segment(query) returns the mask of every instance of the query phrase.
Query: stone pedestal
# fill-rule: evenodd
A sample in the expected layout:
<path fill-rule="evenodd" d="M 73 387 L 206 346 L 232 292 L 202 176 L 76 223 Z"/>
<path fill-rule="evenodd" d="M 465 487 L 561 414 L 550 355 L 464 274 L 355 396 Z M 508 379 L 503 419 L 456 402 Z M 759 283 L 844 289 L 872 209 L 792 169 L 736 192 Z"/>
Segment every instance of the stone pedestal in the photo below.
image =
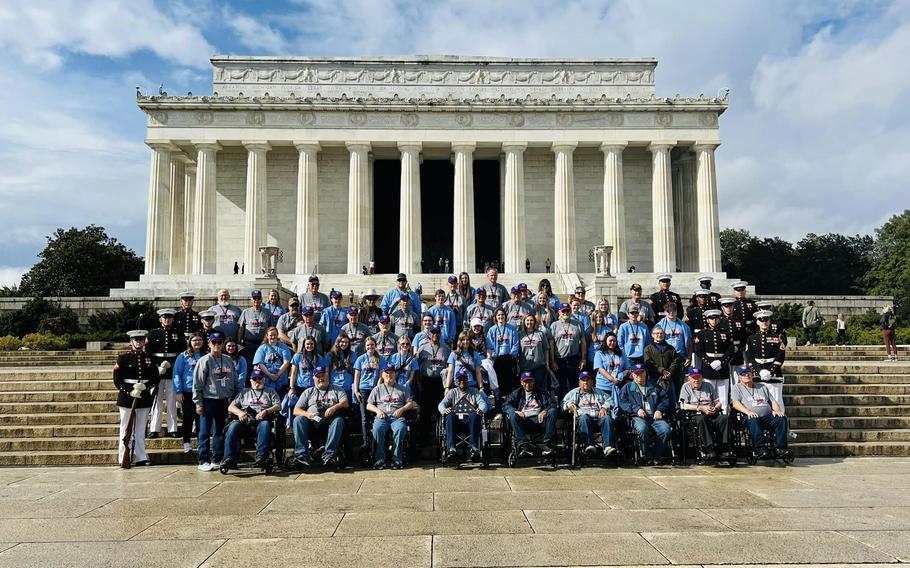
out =
<path fill-rule="evenodd" d="M 609 300 L 610 308 L 613 313 L 617 313 L 618 308 L 619 286 L 617 277 L 609 275 L 596 275 L 593 280 L 593 295 L 588 294 L 594 298 L 598 298 L 605 297 Z"/>

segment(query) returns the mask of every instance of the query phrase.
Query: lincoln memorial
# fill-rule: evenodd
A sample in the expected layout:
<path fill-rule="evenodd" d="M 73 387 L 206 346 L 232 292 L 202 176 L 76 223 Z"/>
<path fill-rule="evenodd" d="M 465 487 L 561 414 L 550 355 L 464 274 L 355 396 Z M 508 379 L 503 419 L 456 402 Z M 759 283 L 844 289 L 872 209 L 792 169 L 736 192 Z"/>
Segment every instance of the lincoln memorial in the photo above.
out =
<path fill-rule="evenodd" d="M 610 245 L 612 272 L 619 276 L 633 266 L 640 273 L 721 274 L 714 150 L 719 146 L 719 117 L 728 107 L 727 93 L 657 96 L 655 88 L 655 59 L 527 59 L 449 56 L 340 58 L 215 56 L 213 60 L 213 94 L 137 93 L 139 107 L 147 116 L 147 143 L 151 151 L 145 281 L 214 282 L 232 278 L 235 261 L 251 276 L 261 265 L 259 247 L 274 246 L 281 251 L 277 271 L 283 282 L 304 282 L 308 274 L 358 275 L 372 260 L 378 274 L 437 272 L 438 258 L 451 258 L 450 272 L 477 272 L 479 261 L 502 261 L 506 274 L 526 273 L 526 259 L 539 274 L 549 258 L 554 274 L 594 273 L 593 246 Z"/>

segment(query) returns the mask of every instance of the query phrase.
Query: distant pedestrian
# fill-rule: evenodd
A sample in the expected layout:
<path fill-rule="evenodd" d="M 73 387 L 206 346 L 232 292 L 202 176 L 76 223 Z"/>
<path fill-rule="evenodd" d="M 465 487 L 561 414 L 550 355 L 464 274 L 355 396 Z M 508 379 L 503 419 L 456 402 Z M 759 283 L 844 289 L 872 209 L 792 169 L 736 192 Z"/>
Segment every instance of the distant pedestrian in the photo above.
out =
<path fill-rule="evenodd" d="M 444 260 L 444 273 L 448 273 L 450 270 L 450 260 L 447 256 Z"/>
<path fill-rule="evenodd" d="M 529 258 L 526 258 L 525 266 L 526 268 L 526 273 L 530 273 L 531 265 Z"/>
<path fill-rule="evenodd" d="M 836 341 L 837 345 L 846 345 L 845 333 L 846 335 L 846 323 L 844 319 L 843 314 L 838 314 L 836 319 L 837 335 L 837 339 Z"/>
<path fill-rule="evenodd" d="M 879 324 L 882 331 L 883 339 L 886 349 L 887 361 L 897 361 L 897 350 L 894 330 L 896 326 L 896 319 L 892 306 L 886 305 L 883 308 Z"/>
<path fill-rule="evenodd" d="M 550 273 L 551 271 L 551 261 L 548 256 L 545 262 L 545 271 L 546 273 Z"/>
<path fill-rule="evenodd" d="M 437 264 L 438 266 L 438 271 L 439 273 L 443 273 L 444 266 L 444 262 L 443 257 L 439 257 Z"/>
<path fill-rule="evenodd" d="M 233 266 L 233 273 L 234 275 L 238 275 L 240 271 L 240 269 L 239 265 L 237 261 L 236 260 Z"/>
<path fill-rule="evenodd" d="M 802 325 L 806 333 L 806 346 L 814 345 L 818 343 L 817 334 L 819 328 L 823 322 L 823 319 L 813 300 L 809 300 L 802 313 Z"/>

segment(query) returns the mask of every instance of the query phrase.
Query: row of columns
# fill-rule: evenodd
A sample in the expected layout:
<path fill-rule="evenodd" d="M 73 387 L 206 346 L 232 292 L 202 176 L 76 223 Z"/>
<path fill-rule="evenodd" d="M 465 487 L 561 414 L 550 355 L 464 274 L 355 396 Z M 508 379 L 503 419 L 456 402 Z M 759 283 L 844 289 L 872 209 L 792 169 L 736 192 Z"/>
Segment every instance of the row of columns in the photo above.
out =
<path fill-rule="evenodd" d="M 146 254 L 146 274 L 214 274 L 215 200 L 218 144 L 210 141 L 194 142 L 196 163 L 181 155 L 170 143 L 152 143 Z M 677 267 L 702 272 L 720 272 L 719 232 L 714 154 L 717 143 L 694 144 L 694 157 L 683 156 L 674 169 L 670 156 L 676 142 L 655 142 L 647 146 L 652 155 L 652 231 L 654 272 L 674 272 Z M 346 144 L 349 154 L 347 273 L 358 274 L 373 256 L 373 206 L 371 144 L 359 142 Z M 306 274 L 316 270 L 319 262 L 318 185 L 317 158 L 322 146 L 316 141 L 295 141 L 298 154 L 295 273 Z M 506 272 L 522 273 L 527 255 L 523 156 L 528 144 L 509 142 L 501 146 L 505 157 L 503 229 L 503 259 Z M 408 273 L 419 272 L 422 258 L 420 176 L 421 143 L 399 143 L 401 162 L 399 222 L 399 270 Z M 553 143 L 555 162 L 554 197 L 554 269 L 559 272 L 577 271 L 577 251 L 573 162 L 575 142 Z M 272 147 L 264 141 L 242 142 L 247 151 L 246 202 L 243 261 L 254 272 L 259 262 L 258 248 L 267 244 L 267 153 Z M 453 271 L 473 271 L 475 264 L 473 186 L 473 143 L 453 144 L 455 172 L 453 214 Z M 628 144 L 611 142 L 600 146 L 604 156 L 603 202 L 604 243 L 613 247 L 612 267 L 623 271 L 628 264 L 624 207 L 623 152 Z"/>

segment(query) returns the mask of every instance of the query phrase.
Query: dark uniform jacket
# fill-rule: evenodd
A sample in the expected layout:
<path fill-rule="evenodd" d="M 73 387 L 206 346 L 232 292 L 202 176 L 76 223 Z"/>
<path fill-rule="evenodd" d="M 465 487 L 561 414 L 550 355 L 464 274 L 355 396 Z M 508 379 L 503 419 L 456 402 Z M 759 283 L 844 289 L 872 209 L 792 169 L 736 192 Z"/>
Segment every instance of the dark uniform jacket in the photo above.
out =
<path fill-rule="evenodd" d="M 704 309 L 706 310 L 711 309 L 720 309 L 720 302 L 721 296 L 718 292 L 711 291 L 709 296 L 707 297 Z M 693 306 L 697 305 L 696 295 L 692 294 L 690 301 L 690 305 Z"/>
<path fill-rule="evenodd" d="M 670 302 L 676 303 L 677 308 L 677 312 L 679 312 L 683 309 L 681 297 L 676 292 L 660 290 L 650 296 L 650 303 L 656 315 L 656 320 L 658 321 L 665 316 L 665 305 Z"/>
<path fill-rule="evenodd" d="M 757 328 L 754 319 L 754 313 L 758 311 L 757 304 L 752 300 L 747 298 L 745 299 L 735 299 L 733 306 L 733 317 L 738 320 L 743 322 L 746 333 L 750 335 L 756 332 Z"/>
<path fill-rule="evenodd" d="M 177 311 L 175 315 L 174 328 L 178 333 L 182 334 L 185 338 L 194 333 L 202 330 L 202 322 L 198 312 L 191 309 L 182 309 Z"/>
<path fill-rule="evenodd" d="M 702 329 L 706 328 L 706 324 L 704 320 L 704 311 L 708 310 L 707 304 L 705 307 L 701 307 L 696 304 L 690 307 L 686 311 L 686 322 L 691 328 L 693 333 L 693 337 Z"/>
<path fill-rule="evenodd" d="M 769 370 L 775 379 L 768 382 L 778 382 L 782 376 L 781 369 L 785 359 L 786 333 L 774 333 L 770 329 L 767 333 L 759 331 L 749 337 L 746 344 L 745 359 L 747 364 L 751 366 L 755 374 L 755 381 L 760 381 L 758 374 L 761 370 Z"/>
<path fill-rule="evenodd" d="M 750 334 L 746 329 L 744 322 L 733 317 L 722 316 L 719 323 L 719 327 L 729 333 L 734 348 L 734 352 L 731 363 L 735 365 L 741 365 L 743 362 L 743 352 L 745 348 L 746 340 Z"/>
<path fill-rule="evenodd" d="M 137 403 L 137 408 L 151 408 L 153 400 L 155 388 L 159 384 L 160 378 L 157 367 L 150 354 L 144 351 L 130 350 L 119 355 L 113 371 L 113 382 L 118 391 L 117 406 L 130 408 L 134 399 L 130 394 L 137 382 L 143 382 L 146 387 Z"/>
<path fill-rule="evenodd" d="M 187 349 L 186 337 L 173 326 L 169 328 L 159 328 L 152 330 L 148 333 L 148 340 L 145 349 L 152 357 L 154 363 L 157 367 L 163 361 L 168 361 L 173 366 L 178 355 Z M 171 378 L 172 367 L 163 377 L 167 379 Z"/>
<path fill-rule="evenodd" d="M 729 379 L 729 369 L 728 365 L 731 361 L 734 353 L 733 345 L 730 333 L 718 326 L 712 329 L 706 328 L 701 330 L 695 337 L 693 341 L 695 354 L 700 358 L 702 374 L 707 379 Z M 718 371 L 709 366 L 715 360 L 721 361 L 721 367 Z"/>

